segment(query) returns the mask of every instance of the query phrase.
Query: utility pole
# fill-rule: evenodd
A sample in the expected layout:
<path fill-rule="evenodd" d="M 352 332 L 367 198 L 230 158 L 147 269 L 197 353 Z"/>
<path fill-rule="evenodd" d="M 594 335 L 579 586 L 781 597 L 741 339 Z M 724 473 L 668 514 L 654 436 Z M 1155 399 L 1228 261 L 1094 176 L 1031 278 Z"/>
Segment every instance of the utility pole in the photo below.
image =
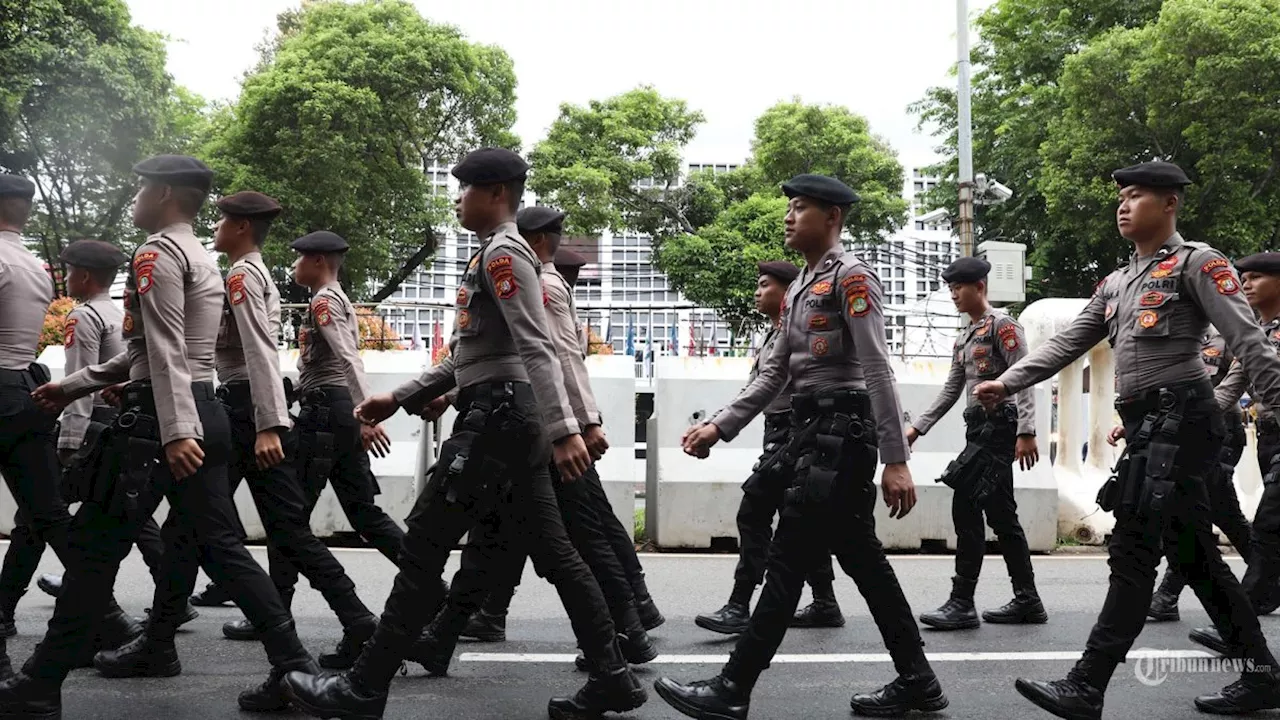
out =
<path fill-rule="evenodd" d="M 957 31 L 958 77 L 957 105 L 959 172 L 959 221 L 958 230 L 961 256 L 972 256 L 974 237 L 974 209 L 972 153 L 972 137 L 970 95 L 970 53 L 968 31 L 968 0 L 957 0 Z"/>

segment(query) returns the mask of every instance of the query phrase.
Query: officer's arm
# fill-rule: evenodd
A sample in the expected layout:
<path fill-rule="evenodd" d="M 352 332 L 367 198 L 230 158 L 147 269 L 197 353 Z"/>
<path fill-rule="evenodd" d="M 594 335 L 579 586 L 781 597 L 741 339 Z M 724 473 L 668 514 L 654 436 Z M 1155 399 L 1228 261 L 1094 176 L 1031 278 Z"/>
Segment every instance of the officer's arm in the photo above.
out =
<path fill-rule="evenodd" d="M 1228 373 L 1215 390 L 1215 401 L 1222 412 L 1237 405 L 1248 383 L 1248 377 L 1242 364 L 1237 361 L 1232 363 Z"/>
<path fill-rule="evenodd" d="M 965 367 L 963 358 L 953 356 L 952 364 L 942 390 L 931 407 L 927 411 L 917 418 L 913 425 L 918 434 L 922 436 L 926 435 L 936 423 L 940 419 L 952 408 L 963 392 L 965 384 Z"/>
<path fill-rule="evenodd" d="M 88 366 L 66 377 L 57 383 L 69 399 L 78 399 L 109 386 L 129 380 L 130 364 L 131 366 L 127 349 L 104 363 Z"/>
<path fill-rule="evenodd" d="M 454 357 L 457 340 L 456 332 L 451 338 L 449 343 L 450 353 L 441 363 L 428 369 L 417 378 L 407 381 L 393 390 L 392 394 L 398 405 L 410 412 L 418 412 L 429 402 L 456 387 Z"/>
<path fill-rule="evenodd" d="M 910 455 L 902 420 L 903 416 L 897 391 L 895 378 L 890 366 L 883 311 L 883 292 L 879 279 L 871 273 L 849 273 L 845 270 L 839 282 L 839 288 L 845 295 L 842 315 L 853 341 L 857 359 L 862 367 L 876 422 L 881 462 L 886 465 L 906 462 Z"/>
<path fill-rule="evenodd" d="M 275 428 L 288 428 L 291 423 L 288 412 L 275 337 L 269 325 L 266 301 L 266 289 L 257 273 L 241 268 L 230 271 L 227 279 L 226 288 L 230 307 L 235 320 L 244 354 L 255 411 L 255 427 L 259 432 Z"/>
<path fill-rule="evenodd" d="M 358 321 L 353 308 L 351 318 L 347 316 L 347 304 L 336 296 L 321 293 L 313 300 L 311 310 L 316 326 L 341 365 L 355 405 L 362 403 L 369 393 L 362 360 L 359 354 L 358 344 Z M 357 327 L 351 327 L 351 323 L 357 323 Z"/>
<path fill-rule="evenodd" d="M 1054 336 L 1005 371 L 997 380 L 1004 385 L 1010 395 L 1017 394 L 1052 376 L 1106 338 L 1105 309 L 1106 304 L 1100 292 L 1094 295 L 1081 313 L 1066 330 Z"/>
<path fill-rule="evenodd" d="M 192 382 L 186 351 L 185 320 L 185 284 L 183 266 L 167 247 L 155 244 L 156 257 L 145 262 L 152 263 L 149 279 L 145 279 L 147 264 L 133 269 L 140 281 L 137 294 L 144 325 L 145 343 L 156 410 L 160 427 L 161 442 L 164 446 L 176 440 L 192 438 L 203 440 L 203 432 L 191 386 Z"/>
<path fill-rule="evenodd" d="M 569 302 L 568 290 L 560 280 L 548 273 L 543 273 L 541 280 L 546 299 L 545 310 L 549 320 L 552 340 L 559 360 L 565 375 L 565 389 L 576 419 L 582 427 L 602 424 L 597 404 L 590 386 L 590 381 L 582 352 L 581 335 Z"/>
<path fill-rule="evenodd" d="M 1007 367 L 1011 367 L 1027 356 L 1027 348 L 1023 328 L 1012 317 L 1003 317 L 996 329 L 999 346 L 998 350 L 1005 361 Z M 1035 435 L 1035 417 L 1034 388 L 1029 386 L 1017 393 L 1016 400 L 1018 423 L 1017 434 L 1022 435 Z"/>
<path fill-rule="evenodd" d="M 711 421 L 718 429 L 720 435 L 727 441 L 732 441 L 740 432 L 747 425 L 774 400 L 785 387 L 789 376 L 788 342 L 786 336 L 787 329 L 784 325 L 768 356 L 758 359 L 758 374 L 738 395 L 728 406 L 715 415 Z"/>
<path fill-rule="evenodd" d="M 483 283 L 496 302 L 524 364 L 542 415 L 549 439 L 553 441 L 581 432 L 566 394 L 563 372 L 547 329 L 547 316 L 542 304 L 542 290 L 537 271 L 531 261 L 521 253 L 513 253 L 503 246 L 492 247 L 484 256 L 485 268 Z"/>
<path fill-rule="evenodd" d="M 1207 248 L 1191 253 L 1184 276 L 1188 291 L 1199 304 L 1211 323 L 1216 326 L 1252 383 L 1261 401 L 1269 408 L 1280 408 L 1280 357 L 1276 353 L 1240 292 L 1240 283 L 1232 267 L 1218 251 Z"/>
<path fill-rule="evenodd" d="M 64 338 L 65 372 L 70 375 L 98 360 L 101 333 L 103 329 L 92 312 L 86 311 L 82 306 L 74 309 L 68 314 Z M 61 428 L 56 446 L 60 449 L 76 450 L 80 447 L 88 427 L 94 404 L 93 396 L 89 394 L 74 401 L 65 408 L 60 421 Z"/>

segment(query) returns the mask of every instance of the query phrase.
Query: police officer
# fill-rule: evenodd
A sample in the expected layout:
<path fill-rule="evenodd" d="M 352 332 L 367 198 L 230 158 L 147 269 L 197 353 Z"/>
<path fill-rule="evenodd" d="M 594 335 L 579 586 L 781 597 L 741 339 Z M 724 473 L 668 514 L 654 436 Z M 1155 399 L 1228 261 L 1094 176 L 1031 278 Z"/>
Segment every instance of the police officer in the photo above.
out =
<path fill-rule="evenodd" d="M 35 362 L 46 311 L 53 298 L 53 282 L 42 262 L 25 248 L 21 233 L 31 213 L 35 187 L 31 181 L 15 175 L 0 175 L 0 309 L 0 437 L 0 472 L 16 502 L 19 519 L 0 580 L 0 638 L 15 635 L 14 610 L 28 586 L 46 542 L 66 567 L 71 559 L 67 536 L 71 518 L 59 489 L 59 463 L 56 453 L 55 417 L 41 411 L 29 396 L 32 390 L 50 379 L 48 368 Z M 142 629 L 119 610 L 109 595 L 109 591 L 97 608 L 97 618 L 107 618 L 102 630 L 105 643 L 125 642 L 137 635 Z M 91 650 L 80 654 L 75 661 L 81 665 L 91 654 Z"/>
<path fill-rule="evenodd" d="M 1245 534 L 1238 540 L 1243 543 L 1252 538 L 1253 548 L 1240 550 L 1247 564 L 1241 584 L 1259 616 L 1274 611 L 1280 572 L 1280 433 L 1275 409 L 1257 382 L 1250 389 L 1256 407 L 1257 456 L 1263 480 L 1263 488 L 1252 526 L 1252 535 L 1248 534 L 1249 525 L 1244 523 Z M 1234 264 L 1242 276 L 1243 293 L 1258 315 L 1262 329 L 1271 345 L 1280 353 L 1280 253 L 1268 252 L 1242 258 Z M 1217 405 L 1226 413 L 1239 412 L 1238 401 L 1252 378 L 1243 362 L 1235 361 L 1216 390 Z M 1210 501 L 1215 511 L 1214 522 L 1221 528 L 1231 527 L 1237 537 L 1230 536 L 1234 545 L 1240 533 L 1238 522 L 1243 524 L 1243 517 L 1233 524 L 1230 514 L 1231 500 L 1235 500 L 1234 484 L 1227 477 L 1227 487 L 1218 488 L 1216 498 L 1211 490 Z M 1223 654 L 1239 657 L 1243 649 L 1225 640 L 1223 632 L 1214 628 L 1196 628 L 1189 633 L 1192 640 Z M 1236 515 L 1240 512 L 1237 500 L 1234 505 Z M 1230 486 L 1230 500 L 1225 496 Z"/>
<path fill-rule="evenodd" d="M 72 242 L 60 253 L 60 259 L 67 267 L 66 283 L 69 294 L 81 303 L 68 313 L 64 328 L 64 373 L 69 375 L 85 367 L 107 361 L 124 350 L 121 326 L 124 315 L 122 306 L 110 298 L 109 292 L 119 269 L 129 258 L 115 246 L 104 241 L 87 239 Z M 119 410 L 99 393 L 71 402 L 61 416 L 58 450 L 60 460 L 65 466 L 80 448 L 92 427 L 95 433 L 112 423 Z M 163 544 L 155 519 L 147 519 L 138 538 L 137 546 L 154 579 L 158 583 Z M 61 575 L 42 575 L 36 585 L 55 598 L 61 590 Z M 31 547 L 26 560 L 20 563 L 34 573 L 44 546 L 40 543 Z M 22 546 L 14 533 L 5 560 L 5 572 L 9 569 L 17 548 Z M 74 492 L 63 496 L 68 503 L 82 501 Z M 199 614 L 192 608 L 187 616 L 194 620 Z"/>
<path fill-rule="evenodd" d="M 1229 633 L 1229 642 L 1244 647 L 1249 664 L 1241 679 L 1217 693 L 1195 698 L 1197 709 L 1224 715 L 1280 707 L 1280 684 L 1276 664 L 1245 592 L 1222 558 L 1210 526 L 1205 478 L 1214 471 L 1225 430 L 1200 355 L 1201 340 L 1210 321 L 1218 328 L 1269 404 L 1280 402 L 1280 362 L 1253 319 L 1230 264 L 1209 245 L 1184 240 L 1175 227 L 1188 179 L 1179 166 L 1153 161 L 1114 172 L 1119 188 L 1118 229 L 1135 246 L 1129 262 L 1105 278 L 1074 323 L 994 380 L 981 382 L 973 392 L 989 408 L 1049 377 L 1106 338 L 1115 349 L 1117 409 L 1126 427 L 1128 458 L 1098 495 L 1102 508 L 1115 513 L 1116 523 L 1109 545 L 1110 583 L 1107 597 L 1082 657 L 1064 679 L 1044 683 L 1019 677 L 1015 686 L 1023 696 L 1058 717 L 1101 718 L 1105 688 L 1143 627 L 1163 546 L 1189 581 L 1217 626 Z"/>
<path fill-rule="evenodd" d="M 994 378 L 1027 354 L 1022 326 L 1005 312 L 992 308 L 986 298 L 986 281 L 991 265 L 982 258 L 962 257 L 950 264 L 942 273 L 958 312 L 969 315 L 970 322 L 956 340 L 950 372 L 939 396 L 906 432 L 909 444 L 927 433 L 963 394 L 967 397 L 965 415 L 967 446 L 941 480 L 953 486 L 952 516 L 958 540 L 951 596 L 936 612 L 921 615 L 920 622 L 941 631 L 979 627 L 973 597 L 985 554 L 984 515 L 997 537 L 1013 587 L 1014 599 L 998 610 L 983 612 L 985 622 L 1010 624 L 1047 622 L 1047 615 L 1036 589 L 1028 542 L 1018 519 L 1011 464 L 1016 461 L 1024 470 L 1032 468 L 1038 459 L 1035 431 L 1034 390 L 1029 388 L 1018 394 L 1016 403 L 1004 403 L 993 412 L 986 412 L 968 392 L 981 380 Z"/>
<path fill-rule="evenodd" d="M 1250 524 L 1243 514 L 1234 483 L 1234 470 L 1243 453 L 1247 440 L 1241 407 L 1234 403 L 1224 410 L 1223 417 L 1226 433 L 1216 470 L 1205 479 L 1213 524 L 1223 531 L 1247 565 L 1253 556 Z M 1162 580 L 1152 599 L 1147 615 L 1149 622 L 1179 621 L 1178 599 L 1186 584 L 1186 580 L 1174 563 L 1168 563 Z M 1232 356 L 1224 338 L 1212 326 L 1202 341 L 1201 356 L 1213 386 L 1219 386 L 1232 366 Z M 1237 262 L 1237 270 L 1242 273 L 1244 293 L 1253 305 L 1249 275 Z M 1273 608 L 1277 593 L 1273 590 L 1265 602 Z M 1123 435 L 1123 426 L 1119 426 L 1111 435 L 1117 438 Z M 1259 609 L 1259 614 L 1265 614 L 1270 610 Z"/>
<path fill-rule="evenodd" d="M 871 268 L 841 246 L 840 233 L 857 194 L 836 178 L 800 174 L 781 187 L 790 200 L 785 222 L 787 245 L 805 256 L 806 268 L 789 287 L 782 309 L 782 335 L 757 377 L 737 399 L 710 422 L 688 430 L 683 443 L 686 453 L 704 458 L 719 439 L 731 440 L 791 382 L 791 411 L 795 427 L 787 452 L 795 459 L 777 529 L 773 537 L 764 587 L 748 626 L 718 677 L 685 685 L 663 677 L 654 684 L 661 697 L 689 717 L 747 718 L 752 689 L 779 647 L 799 600 L 805 575 L 811 572 L 821 552 L 831 551 L 863 595 L 900 676 L 874 693 L 853 695 L 850 706 L 855 713 L 888 716 L 941 710 L 949 704 L 924 654 L 918 626 L 876 534 L 874 516 L 876 451 L 885 466 L 880 481 L 892 517 L 904 517 L 917 500 L 908 465 L 909 449 L 900 420 L 902 416 L 884 334 L 882 283 Z"/>
<path fill-rule="evenodd" d="M 764 582 L 769 545 L 773 534 L 774 517 L 783 505 L 784 494 L 790 481 L 789 469 L 779 457 L 791 438 L 790 389 L 788 384 L 764 410 L 765 422 L 763 453 L 752 474 L 742 486 L 743 492 L 736 518 L 739 535 L 739 560 L 735 570 L 734 585 L 727 603 L 716 612 L 695 616 L 695 624 L 705 629 L 725 634 L 740 634 L 746 630 L 750 616 L 749 604 L 756 586 Z M 758 263 L 759 276 L 754 297 L 757 311 L 769 317 L 770 326 L 750 370 L 747 389 L 759 374 L 762 366 L 772 356 L 774 347 L 782 335 L 780 311 L 789 287 L 801 270 L 785 260 Z M 834 594 L 834 575 L 830 554 L 823 549 L 806 578 L 813 589 L 813 604 L 795 614 L 791 626 L 843 626 L 845 621 Z"/>
<path fill-rule="evenodd" d="M 629 663 L 643 665 L 659 655 L 641 621 L 631 584 L 611 538 L 625 532 L 612 509 L 593 463 L 583 476 L 572 482 L 562 482 L 553 464 L 549 470 L 565 528 L 572 543 L 595 576 L 620 635 L 621 650 Z M 571 288 L 554 263 L 561 245 L 564 214 L 542 205 L 522 209 L 517 215 L 517 229 L 541 263 L 541 289 L 548 330 L 565 379 L 565 390 L 592 460 L 598 460 L 609 448 L 586 366 L 586 337 L 578 321 Z M 445 674 L 458 638 L 477 621 L 487 624 L 479 630 L 505 634 L 505 617 L 528 556 L 528 548 L 512 536 L 507 543 L 509 559 L 496 561 L 506 574 L 470 623 L 461 607 L 469 604 L 452 593 L 448 609 L 434 621 L 426 641 L 430 652 L 423 654 L 429 673 Z M 480 560 L 469 546 L 463 552 L 463 566 L 468 569 Z M 584 656 L 578 658 L 579 669 L 587 669 Z"/>
<path fill-rule="evenodd" d="M 469 262 L 456 298 L 457 310 L 448 359 L 392 393 L 369 398 L 356 411 L 365 423 L 380 422 L 401 407 L 415 411 L 457 386 L 459 416 L 428 482 L 408 518 L 400 570 L 376 632 L 349 673 L 319 677 L 294 672 L 285 680 L 294 705 L 315 716 L 382 717 L 392 676 L 410 653 L 443 594 L 439 581 L 449 552 L 464 533 L 482 561 L 504 554 L 502 528 L 516 525 L 541 575 L 555 584 L 590 666 L 590 678 L 573 698 L 552 698 L 547 709 L 552 719 L 594 718 L 607 711 L 627 711 L 643 705 L 647 697 L 621 654 L 614 626 L 598 584 L 567 538 L 546 465 L 548 449 L 565 481 L 575 481 L 587 471 L 591 459 L 564 389 L 562 371 L 549 335 L 538 277 L 540 264 L 514 224 L 529 165 L 509 150 L 485 148 L 470 153 L 452 171 L 465 187 L 456 203 L 460 224 L 485 239 Z M 453 595 L 475 602 L 500 579 L 484 562 L 455 576 Z"/>
<path fill-rule="evenodd" d="M 37 389 L 33 396 L 46 407 L 55 408 L 114 383 L 129 381 L 122 391 L 122 413 L 115 420 L 108 443 L 101 448 L 92 494 L 78 510 L 69 545 L 75 551 L 47 633 L 19 674 L 0 685 L 0 714 L 60 713 L 60 688 L 78 650 L 88 639 L 86 620 L 102 610 L 118 569 L 143 524 L 164 498 L 170 500 L 170 519 L 165 524 L 164 582 L 158 586 L 146 634 L 116 650 L 97 653 L 93 664 L 110 676 L 171 676 L 181 673 L 173 636 L 187 605 L 167 589 L 183 585 L 187 545 L 196 544 L 207 568 L 259 628 L 273 671 L 264 684 L 241 695 L 241 708 L 283 707 L 277 696 L 279 674 L 290 669 L 318 670 L 314 661 L 300 643 L 290 617 L 268 577 L 242 544 L 226 479 L 230 437 L 227 415 L 213 392 L 214 357 L 224 290 L 218 267 L 193 232 L 192 225 L 209 192 L 213 173 L 201 162 L 188 156 L 160 155 L 134 166 L 143 183 L 134 200 L 133 223 L 151 234 L 133 255 L 125 290 L 124 353 Z"/>

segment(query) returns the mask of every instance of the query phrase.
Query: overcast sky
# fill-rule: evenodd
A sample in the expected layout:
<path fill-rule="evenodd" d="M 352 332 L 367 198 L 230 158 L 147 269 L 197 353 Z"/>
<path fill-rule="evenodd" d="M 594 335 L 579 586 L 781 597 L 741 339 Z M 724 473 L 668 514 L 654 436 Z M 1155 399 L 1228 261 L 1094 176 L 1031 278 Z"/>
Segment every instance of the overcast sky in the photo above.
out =
<path fill-rule="evenodd" d="M 606 0 L 454 0 L 450 2 L 414 0 L 428 19 L 458 26 L 469 40 L 502 46 L 513 59 L 518 80 L 516 129 L 526 150 L 543 137 L 563 101 L 580 104 L 649 83 L 665 95 L 682 98 L 707 117 L 685 157 L 688 162 L 739 162 L 748 155 L 754 119 L 771 104 L 796 96 L 809 103 L 843 104 L 868 118 L 873 131 L 887 138 L 908 169 L 934 160 L 934 139 L 915 130 L 916 121 L 905 109 L 932 85 L 954 83 L 948 72 L 956 57 L 955 0 Z M 298 0 L 127 0 L 134 22 L 170 37 L 168 67 L 178 82 L 208 99 L 234 100 L 243 74 L 256 60 L 254 48 L 282 10 L 298 5 Z M 970 0 L 971 13 L 990 5 L 995 0 Z"/>

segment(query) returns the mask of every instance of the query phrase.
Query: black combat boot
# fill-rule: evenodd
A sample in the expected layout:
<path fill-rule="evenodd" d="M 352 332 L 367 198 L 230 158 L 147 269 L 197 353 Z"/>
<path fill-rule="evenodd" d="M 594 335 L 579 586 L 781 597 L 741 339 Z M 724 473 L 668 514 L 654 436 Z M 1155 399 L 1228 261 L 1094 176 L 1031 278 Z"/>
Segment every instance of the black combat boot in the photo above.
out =
<path fill-rule="evenodd" d="M 171 677 L 181 674 L 181 665 L 177 655 L 172 632 L 162 635 L 153 635 L 150 628 L 147 633 L 116 649 L 99 651 L 93 658 L 93 665 L 104 677 L 113 678 L 146 677 Z"/>
<path fill-rule="evenodd" d="M 453 653 L 460 636 L 460 630 L 465 624 L 465 617 L 456 608 L 446 605 L 423 631 L 405 655 L 405 660 L 418 663 L 424 667 L 430 677 L 446 677 Z"/>
<path fill-rule="evenodd" d="M 718 633 L 729 635 L 737 635 L 746 631 L 750 618 L 750 611 L 747 605 L 731 599 L 727 604 L 714 613 L 697 615 L 694 623 L 699 627 Z"/>
<path fill-rule="evenodd" d="M 625 712 L 641 707 L 647 700 L 647 694 L 626 663 L 617 640 L 607 646 L 603 657 L 588 660 L 590 674 L 585 685 L 571 697 L 553 697 L 548 704 L 548 713 L 550 720 L 598 720 L 604 712 Z"/>
<path fill-rule="evenodd" d="M 1013 581 L 1014 597 L 1010 602 L 996 610 L 983 612 L 982 620 L 989 623 L 998 624 L 1042 624 L 1047 622 L 1048 615 L 1039 597 L 1033 580 Z"/>
<path fill-rule="evenodd" d="M 321 668 L 328 669 L 347 669 L 353 666 L 364 645 L 374 634 L 378 624 L 378 619 L 370 614 L 367 618 L 352 623 L 345 628 L 343 635 L 333 653 L 323 653 L 318 658 L 318 663 Z"/>
<path fill-rule="evenodd" d="M 637 665 L 647 663 L 657 658 L 659 653 L 644 628 L 634 604 L 630 604 L 613 617 L 615 626 L 619 631 L 618 640 L 623 656 L 629 664 Z M 589 671 L 590 665 L 581 651 L 575 661 L 576 668 L 580 671 Z"/>
<path fill-rule="evenodd" d="M 949 599 L 935 612 L 922 614 L 919 618 L 921 623 L 939 630 L 953 630 L 977 628 L 981 625 L 973 601 L 977 581 L 953 576 L 953 590 Z"/>
<path fill-rule="evenodd" d="M 381 623 L 351 670 L 342 673 L 317 675 L 301 672 L 291 672 L 286 675 L 283 684 L 285 694 L 294 705 L 313 716 L 323 718 L 342 718 L 346 720 L 379 720 L 384 714 L 391 679 L 401 665 L 401 659 L 411 644 L 411 639 L 400 632 L 391 630 L 385 623 Z"/>
<path fill-rule="evenodd" d="M 1234 715 L 1258 712 L 1263 710 L 1280 709 L 1280 679 L 1274 670 L 1269 672 L 1247 672 L 1238 680 L 1225 687 L 1219 692 L 1198 696 L 1194 701 L 1196 708 L 1202 712 L 1220 715 Z"/>
<path fill-rule="evenodd" d="M 35 672 L 34 668 L 25 666 L 18 673 L 0 681 L 0 718 L 18 720 L 61 720 L 61 681 L 32 675 L 28 671 Z"/>
<path fill-rule="evenodd" d="M 259 634 L 252 624 L 247 618 L 241 616 L 239 620 L 225 622 L 221 629 L 227 639 L 238 641 L 257 641 L 261 639 Z M 291 606 L 295 591 L 294 587 L 285 589 L 279 589 L 280 596 L 286 610 L 291 612 Z"/>
<path fill-rule="evenodd" d="M 204 590 L 196 593 L 191 596 L 190 601 L 192 605 L 204 607 L 216 607 L 223 606 L 232 602 L 232 598 L 223 589 L 212 582 L 209 582 Z"/>
<path fill-rule="evenodd" d="M 1232 658 L 1243 658 L 1245 653 L 1244 648 L 1230 644 L 1215 627 L 1193 629 L 1189 634 L 1189 639 L 1225 657 Z"/>
<path fill-rule="evenodd" d="M 113 600 L 103 619 L 92 631 L 91 642 L 87 644 L 76 662 L 76 668 L 93 667 L 95 654 L 102 651 L 114 650 L 142 637 L 145 631 L 144 626 L 125 613 Z"/>
<path fill-rule="evenodd" d="M 62 589 L 62 575 L 42 574 L 38 579 L 36 584 L 38 588 L 47 594 L 55 598 L 59 597 Z"/>
<path fill-rule="evenodd" d="M 199 617 L 199 613 L 194 607 L 192 603 L 188 601 L 181 617 L 177 619 L 176 627 L 179 627 L 193 621 Z M 145 626 L 151 624 L 152 611 L 151 607 L 144 610 L 144 617 L 135 620 Z"/>
<path fill-rule="evenodd" d="M 506 614 L 490 614 L 482 608 L 473 613 L 461 633 L 461 637 L 467 637 L 483 642 L 505 642 L 506 638 L 505 629 Z"/>
<path fill-rule="evenodd" d="M 836 599 L 833 586 L 828 584 L 822 587 L 812 585 L 813 597 L 812 603 L 795 614 L 790 624 L 792 628 L 836 628 L 845 626 L 845 619 Z"/>
<path fill-rule="evenodd" d="M 1086 650 L 1083 656 L 1068 673 L 1065 679 L 1045 682 L 1019 678 L 1014 683 L 1019 693 L 1042 709 L 1060 718 L 1071 720 L 1100 720 L 1103 712 L 1104 694 L 1115 664 L 1105 661 Z"/>
<path fill-rule="evenodd" d="M 255 688 L 239 693 L 238 704 L 242 710 L 253 712 L 268 712 L 288 709 L 289 702 L 281 682 L 284 676 L 292 671 L 315 675 L 320 672 L 320 668 L 303 646 L 296 633 L 294 622 L 290 620 L 272 628 L 262 634 L 262 641 L 272 667 L 266 680 Z"/>
<path fill-rule="evenodd" d="M 690 717 L 732 720 L 745 720 L 748 716 L 751 689 L 727 679 L 722 674 L 711 679 L 682 684 L 663 676 L 654 682 L 655 690 L 662 699 L 678 711 Z"/>
<path fill-rule="evenodd" d="M 637 609 L 642 623 L 646 631 L 650 631 L 662 625 L 665 620 L 652 598 L 646 584 L 643 571 L 638 571 L 630 580 Z"/>
<path fill-rule="evenodd" d="M 949 702 L 927 660 L 921 653 L 915 661 L 899 667 L 899 676 L 875 692 L 854 694 L 849 701 L 853 714 L 880 717 L 894 717 L 906 715 L 909 711 L 936 712 L 948 707 Z"/>
<path fill-rule="evenodd" d="M 12 597 L 6 597 L 0 600 L 0 638 L 9 638 L 18 635 L 15 620 L 16 607 L 20 599 L 25 593 L 25 591 L 17 593 Z"/>
<path fill-rule="evenodd" d="M 1184 585 L 1181 576 L 1171 567 L 1167 567 L 1160 585 L 1153 595 L 1147 614 L 1149 622 L 1175 622 L 1180 620 L 1180 615 L 1178 607 L 1179 598 Z"/>

